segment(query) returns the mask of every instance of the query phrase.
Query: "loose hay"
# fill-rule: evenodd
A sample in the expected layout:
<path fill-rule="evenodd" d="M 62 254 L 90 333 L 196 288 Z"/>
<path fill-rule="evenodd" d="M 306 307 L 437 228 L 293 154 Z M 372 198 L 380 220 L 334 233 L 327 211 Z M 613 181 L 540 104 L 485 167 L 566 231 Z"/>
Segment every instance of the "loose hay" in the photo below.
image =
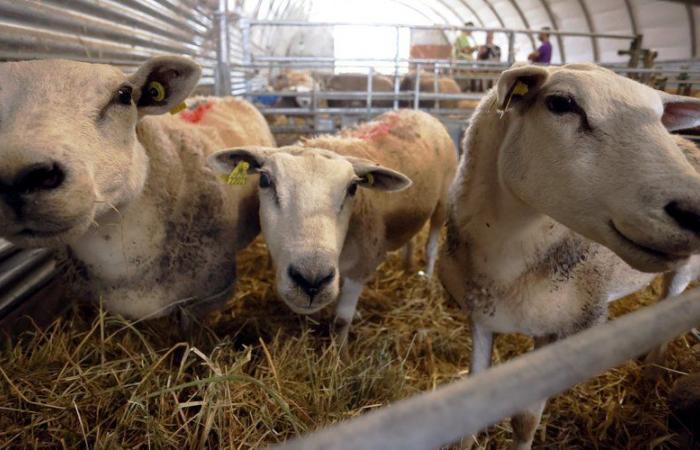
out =
<path fill-rule="evenodd" d="M 0 447 L 47 447 L 258 448 L 351 417 L 421 391 L 429 390 L 467 375 L 470 346 L 467 322 L 455 304 L 445 300 L 438 281 L 427 282 L 402 270 L 400 258 L 395 254 L 383 265 L 362 296 L 349 343 L 350 361 L 342 362 L 328 332 L 328 311 L 319 323 L 295 315 L 275 298 L 265 246 L 258 240 L 240 256 L 238 292 L 232 306 L 183 343 L 169 319 L 132 325 L 89 306 L 76 307 L 46 330 L 29 332 L 3 350 L 0 360 Z M 700 370 L 700 358 L 692 336 L 684 336 L 671 343 L 667 366 L 657 384 L 641 377 L 641 364 L 634 360 L 578 386 L 549 401 L 535 445 L 539 448 L 664 449 L 679 448 L 679 437 L 668 428 L 666 397 L 673 381 L 682 373 Z M 510 335 L 496 339 L 496 360 L 502 362 L 532 347 L 529 338 Z M 508 448 L 511 433 L 506 420 L 479 435 L 480 448 Z M 658 285 L 612 306 L 612 317 L 654 302 Z"/>

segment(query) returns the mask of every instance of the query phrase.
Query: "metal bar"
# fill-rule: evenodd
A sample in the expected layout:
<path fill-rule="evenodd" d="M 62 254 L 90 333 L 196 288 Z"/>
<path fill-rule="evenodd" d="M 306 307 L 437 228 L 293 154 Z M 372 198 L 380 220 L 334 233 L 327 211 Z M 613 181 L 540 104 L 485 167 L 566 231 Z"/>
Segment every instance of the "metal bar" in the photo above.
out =
<path fill-rule="evenodd" d="M 371 115 L 372 105 L 373 82 L 374 71 L 374 67 L 369 67 L 368 74 L 367 85 L 366 100 L 368 116 Z"/>
<path fill-rule="evenodd" d="M 512 33 L 508 33 L 508 64 L 511 65 L 515 62 L 515 34 L 511 32 Z"/>
<path fill-rule="evenodd" d="M 420 86 L 421 68 L 422 68 L 420 64 L 416 64 L 416 73 L 414 91 L 414 101 L 413 108 L 417 110 L 418 108 L 419 110 L 420 90 Z"/>
<path fill-rule="evenodd" d="M 50 257 L 51 251 L 44 249 L 32 249 L 34 250 L 23 251 L 11 256 L 0 264 L 0 292 L 6 290 L 10 284 L 15 282 L 42 261 Z"/>
<path fill-rule="evenodd" d="M 570 387 L 651 349 L 696 326 L 700 320 L 700 290 L 696 289 L 673 299 L 645 308 L 514 359 L 474 376 L 393 404 L 300 438 L 272 447 L 278 450 L 332 450 L 336 449 L 355 450 L 374 448 L 399 448 L 403 450 L 421 450 L 439 447 L 475 433 L 505 417 L 512 415 L 533 403 L 560 393 Z"/>
<path fill-rule="evenodd" d="M 251 47 L 251 21 L 245 18 L 241 18 L 239 22 L 242 34 L 243 65 L 249 65 L 252 61 L 253 57 Z M 244 84 L 246 96 L 251 89 L 250 80 L 246 77 Z"/>
<path fill-rule="evenodd" d="M 696 32 L 694 12 L 693 8 L 688 2 L 686 5 L 686 10 L 688 18 L 689 30 L 690 35 L 691 53 L 691 57 L 695 57 L 698 56 L 697 51 Z"/>
<path fill-rule="evenodd" d="M 433 94 L 438 94 L 439 92 L 439 73 L 438 64 L 434 64 L 433 67 L 434 76 L 433 83 Z M 436 109 L 440 110 L 439 99 L 436 99 L 434 103 Z"/>
<path fill-rule="evenodd" d="M 395 67 L 394 76 L 394 93 L 397 94 L 400 92 L 400 59 L 401 61 L 400 52 L 400 27 L 395 27 L 395 32 L 396 36 L 395 43 L 395 54 L 394 63 Z M 398 102 L 398 98 L 395 97 L 393 107 L 396 111 L 399 107 Z"/>
<path fill-rule="evenodd" d="M 631 4 L 631 0 L 624 0 L 625 5 L 627 10 L 631 25 L 631 28 L 634 34 L 637 35 L 639 34 L 639 31 L 636 18 L 634 14 L 634 11 Z"/>
<path fill-rule="evenodd" d="M 600 53 L 597 38 L 592 34 L 595 33 L 595 27 L 593 22 L 592 17 L 586 3 L 584 0 L 577 0 L 580 6 L 590 32 L 592 33 L 591 37 L 591 41 L 594 59 L 597 63 L 600 59 Z"/>
<path fill-rule="evenodd" d="M 16 308 L 21 305 L 23 301 L 31 296 L 53 279 L 61 270 L 57 268 L 55 260 L 51 259 L 44 259 L 38 262 L 40 265 L 34 268 L 31 272 L 27 274 L 18 282 L 10 288 L 4 291 L 0 299 L 0 318 L 5 317 Z"/>
<path fill-rule="evenodd" d="M 506 33 L 510 32 L 522 34 L 539 34 L 542 30 L 538 30 L 523 28 L 503 28 L 481 27 L 469 27 L 449 25 L 429 25 L 407 24 L 367 23 L 343 22 L 315 22 L 293 21 L 269 20 L 249 20 L 251 26 L 285 26 L 308 27 L 351 26 L 374 27 L 392 27 L 396 26 L 415 29 L 430 30 L 465 31 L 489 31 Z M 633 35 L 602 33 L 593 33 L 550 30 L 548 33 L 552 35 L 572 36 L 581 37 L 596 37 L 608 39 L 619 39 L 630 40 L 636 37 Z"/>

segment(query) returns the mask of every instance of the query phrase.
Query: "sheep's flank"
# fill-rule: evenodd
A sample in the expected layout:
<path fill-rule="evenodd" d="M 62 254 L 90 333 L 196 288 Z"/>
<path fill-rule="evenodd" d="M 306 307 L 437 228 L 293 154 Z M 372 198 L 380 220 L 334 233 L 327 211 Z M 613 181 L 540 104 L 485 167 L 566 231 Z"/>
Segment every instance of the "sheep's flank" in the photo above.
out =
<path fill-rule="evenodd" d="M 295 315 L 276 299 L 264 244 L 259 240 L 239 256 L 240 281 L 231 308 L 215 317 L 186 343 L 181 340 L 171 318 L 131 325 L 92 306 L 76 306 L 46 330 L 24 333 L 16 343 L 4 347 L 0 356 L 0 447 L 180 448 L 258 448 L 359 414 L 467 375 L 470 346 L 467 321 L 455 304 L 446 299 L 437 279 L 427 283 L 414 274 L 403 271 L 399 255 L 392 255 L 365 289 L 349 343 L 350 360 L 341 359 L 328 334 L 329 311 L 318 324 Z M 657 383 L 642 377 L 643 366 L 635 360 L 575 387 L 549 401 L 534 446 L 549 448 L 679 449 L 680 437 L 671 430 L 666 398 L 672 382 L 684 373 L 700 370 L 700 349 L 691 334 L 674 340 Z M 528 337 L 510 335 L 498 337 L 495 348 L 497 363 L 527 351 L 532 345 Z M 657 282 L 651 289 L 612 305 L 611 316 L 617 316 L 655 302 L 659 288 Z M 480 448 L 507 448 L 510 428 L 506 420 L 478 436 Z"/>

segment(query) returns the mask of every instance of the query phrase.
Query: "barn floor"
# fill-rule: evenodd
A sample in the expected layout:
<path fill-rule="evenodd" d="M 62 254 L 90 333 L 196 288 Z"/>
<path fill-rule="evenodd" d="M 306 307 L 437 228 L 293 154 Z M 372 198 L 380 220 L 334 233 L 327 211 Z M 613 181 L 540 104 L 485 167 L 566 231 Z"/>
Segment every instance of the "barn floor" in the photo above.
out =
<path fill-rule="evenodd" d="M 213 319 L 185 343 L 178 337 L 174 323 L 167 319 L 132 325 L 89 306 L 75 307 L 48 329 L 24 334 L 18 343 L 3 349 L 0 360 L 0 447 L 195 448 L 258 448 L 386 404 L 390 402 L 458 379 L 467 373 L 470 344 L 466 320 L 454 304 L 445 300 L 438 281 L 428 282 L 402 271 L 399 256 L 393 254 L 363 295 L 350 342 L 350 361 L 342 362 L 329 338 L 327 320 L 317 324 L 294 315 L 274 296 L 264 245 L 259 241 L 240 255 L 240 283 L 233 307 Z M 700 370 L 700 350 L 690 334 L 673 342 L 667 364 L 657 383 L 643 379 L 639 362 L 632 361 L 574 388 L 549 402 L 535 444 L 536 448 L 666 449 L 683 447 L 678 435 L 669 430 L 665 398 L 673 381 L 683 373 Z M 496 344 L 497 360 L 507 360 L 531 347 L 530 339 L 520 336 L 500 336 Z M 499 449 L 508 447 L 510 432 L 507 420 L 479 436 L 480 448 Z M 655 301 L 654 288 L 612 306 L 613 317 Z"/>

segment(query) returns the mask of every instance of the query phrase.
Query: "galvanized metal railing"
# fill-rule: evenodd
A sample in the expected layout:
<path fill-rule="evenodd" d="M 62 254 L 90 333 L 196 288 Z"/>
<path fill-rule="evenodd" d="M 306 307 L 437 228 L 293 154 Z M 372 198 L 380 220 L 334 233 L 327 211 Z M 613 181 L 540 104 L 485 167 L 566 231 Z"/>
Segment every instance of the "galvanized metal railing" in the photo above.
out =
<path fill-rule="evenodd" d="M 273 447 L 276 450 L 342 450 L 387 449 L 418 450 L 434 449 L 474 434 L 489 426 L 524 409 L 534 403 L 562 392 L 572 386 L 644 353 L 686 331 L 700 323 L 700 289 L 695 289 L 680 296 L 640 310 L 514 359 L 471 377 L 410 398 Z"/>

